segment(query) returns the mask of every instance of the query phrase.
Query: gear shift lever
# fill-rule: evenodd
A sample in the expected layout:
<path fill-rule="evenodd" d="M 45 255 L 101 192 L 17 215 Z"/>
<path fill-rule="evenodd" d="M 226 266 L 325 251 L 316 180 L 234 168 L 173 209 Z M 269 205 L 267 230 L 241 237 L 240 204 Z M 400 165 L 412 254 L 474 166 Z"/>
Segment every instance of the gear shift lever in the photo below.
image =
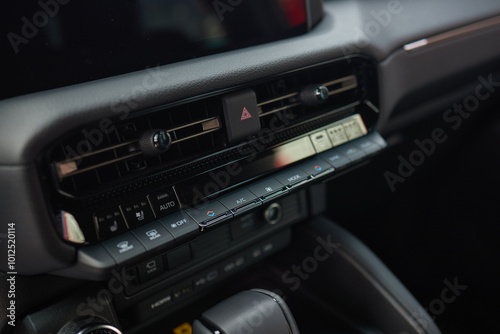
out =
<path fill-rule="evenodd" d="M 280 334 L 300 334 L 290 310 L 281 297 L 269 291 L 257 289 L 247 291 L 243 291 L 221 302 L 203 313 L 201 319 L 195 321 L 193 325 L 193 334 L 215 334 L 219 333 L 230 334 L 255 334 L 259 333 Z"/>

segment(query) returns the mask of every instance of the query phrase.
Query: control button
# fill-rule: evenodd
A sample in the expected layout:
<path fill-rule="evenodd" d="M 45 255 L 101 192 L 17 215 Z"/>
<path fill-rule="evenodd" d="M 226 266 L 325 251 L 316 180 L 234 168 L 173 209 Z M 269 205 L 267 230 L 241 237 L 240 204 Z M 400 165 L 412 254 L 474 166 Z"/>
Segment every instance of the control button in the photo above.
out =
<path fill-rule="evenodd" d="M 213 225 L 220 222 L 224 220 L 232 217 L 233 215 L 226 207 L 219 202 L 214 200 L 200 206 L 193 208 L 187 209 L 186 211 L 196 222 L 202 229 L 208 226 Z"/>
<path fill-rule="evenodd" d="M 338 149 L 334 149 L 326 152 L 318 156 L 328 162 L 336 168 L 338 169 L 343 167 L 347 165 L 352 161 L 342 154 L 340 152 Z"/>
<path fill-rule="evenodd" d="M 380 150 L 381 148 L 379 145 L 374 142 L 368 137 L 365 137 L 358 139 L 354 142 L 352 144 L 367 154 L 371 154 L 376 152 Z"/>
<path fill-rule="evenodd" d="M 273 198 L 289 193 L 280 182 L 273 178 L 267 178 L 256 183 L 249 186 L 248 189 L 254 194 L 258 197 L 263 197 L 264 202 L 267 199 Z"/>
<path fill-rule="evenodd" d="M 349 140 L 346 133 L 345 132 L 344 127 L 341 123 L 337 122 L 336 125 L 327 129 L 327 132 L 331 141 L 333 145 L 334 146 L 338 146 L 343 144 L 349 141 Z"/>
<path fill-rule="evenodd" d="M 172 188 L 169 188 L 165 190 L 148 196 L 149 201 L 154 212 L 157 217 L 161 217 L 179 210 L 179 203 L 175 194 Z"/>
<path fill-rule="evenodd" d="M 126 231 L 127 227 L 125 221 L 119 208 L 114 209 L 94 214 L 94 221 L 96 225 L 98 232 L 99 238 L 102 240 L 119 234 Z"/>
<path fill-rule="evenodd" d="M 305 181 L 307 181 L 309 175 L 305 173 L 305 172 L 298 168 L 293 168 L 282 171 L 275 176 L 275 180 L 276 179 L 284 185 L 291 187 L 292 186 L 296 185 L 301 184 Z"/>
<path fill-rule="evenodd" d="M 272 203 L 272 204 L 268 206 L 264 212 L 264 218 L 266 222 L 272 225 L 276 224 L 277 223 L 281 220 L 282 216 L 282 208 L 280 204 L 278 203 Z"/>
<path fill-rule="evenodd" d="M 178 267 L 188 262 L 192 259 L 189 244 L 185 244 L 185 245 L 178 247 L 171 251 L 170 251 L 166 254 L 168 267 L 169 269 L 173 269 Z"/>
<path fill-rule="evenodd" d="M 332 148 L 333 147 L 328 136 L 327 132 L 325 130 L 312 134 L 314 135 L 310 135 L 310 138 L 315 149 L 317 153 L 319 153 L 327 150 Z"/>
<path fill-rule="evenodd" d="M 120 205 L 120 208 L 125 218 L 127 223 L 130 228 L 136 226 L 152 221 L 154 219 L 154 215 L 152 211 L 148 201 L 146 198 L 143 198 L 138 200 L 129 202 L 125 204 Z"/>
<path fill-rule="evenodd" d="M 141 264 L 137 266 L 140 282 L 144 283 L 164 273 L 165 271 L 165 265 L 163 261 L 163 256 L 158 256 Z"/>
<path fill-rule="evenodd" d="M 360 115 L 356 114 L 348 118 L 348 120 L 342 122 L 346 134 L 350 141 L 360 137 L 365 135 L 367 132 L 366 128 Z"/>
<path fill-rule="evenodd" d="M 170 215 L 160 218 L 159 221 L 172 235 L 177 243 L 184 241 L 193 237 L 199 233 L 199 226 L 185 211 L 179 211 Z"/>
<path fill-rule="evenodd" d="M 314 176 L 318 176 L 327 174 L 334 171 L 334 168 L 329 164 L 325 161 L 317 158 L 313 158 L 315 159 L 308 160 L 300 164 L 299 167 L 305 172 L 310 175 Z"/>
<path fill-rule="evenodd" d="M 236 142 L 244 139 L 251 135 L 256 134 L 261 129 L 256 97 L 254 90 L 248 89 L 225 95 L 222 98 L 222 103 L 226 127 L 228 138 L 230 142 Z"/>
<path fill-rule="evenodd" d="M 355 161 L 363 158 L 366 156 L 365 152 L 364 152 L 351 143 L 349 143 L 337 148 L 339 151 L 341 153 L 352 161 Z"/>
<path fill-rule="evenodd" d="M 373 132 L 369 134 L 368 133 L 367 138 L 368 138 L 377 144 L 382 148 L 388 147 L 387 146 L 387 144 L 383 137 L 377 132 Z"/>
<path fill-rule="evenodd" d="M 146 249 L 144 247 L 139 241 L 130 231 L 121 235 L 105 241 L 104 240 L 103 244 L 107 251 L 108 251 L 118 264 L 122 264 L 124 262 L 142 254 L 146 253 Z"/>
<path fill-rule="evenodd" d="M 265 222 L 261 219 L 257 219 L 257 215 L 252 214 L 248 215 L 245 215 L 238 218 L 231 222 L 230 226 L 231 228 L 231 234 L 233 241 L 249 235 L 263 227 L 266 226 Z"/>
<path fill-rule="evenodd" d="M 240 190 L 234 191 L 218 199 L 220 203 L 221 203 L 232 211 L 234 215 L 240 214 L 261 205 L 263 203 L 252 193 L 246 189 L 242 189 Z"/>
<path fill-rule="evenodd" d="M 131 232 L 139 239 L 139 241 L 143 244 L 147 251 L 151 251 L 159 248 L 168 246 L 173 245 L 174 238 L 163 226 L 158 220 L 153 222 L 135 229 Z"/>

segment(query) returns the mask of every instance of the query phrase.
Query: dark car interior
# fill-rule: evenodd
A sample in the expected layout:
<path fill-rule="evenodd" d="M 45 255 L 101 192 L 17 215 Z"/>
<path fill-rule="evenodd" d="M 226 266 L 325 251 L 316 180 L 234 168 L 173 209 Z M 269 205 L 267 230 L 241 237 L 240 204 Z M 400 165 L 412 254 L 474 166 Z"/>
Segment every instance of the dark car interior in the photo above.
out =
<path fill-rule="evenodd" d="M 0 332 L 18 334 L 101 334 L 170 333 L 174 334 L 339 333 L 437 334 L 442 333 L 499 333 L 498 239 L 500 167 L 500 2 L 496 0 L 154 0 L 90 2 L 43 0 L 29 3 L 8 2 L 0 5 L 3 32 L 0 100 Z"/>

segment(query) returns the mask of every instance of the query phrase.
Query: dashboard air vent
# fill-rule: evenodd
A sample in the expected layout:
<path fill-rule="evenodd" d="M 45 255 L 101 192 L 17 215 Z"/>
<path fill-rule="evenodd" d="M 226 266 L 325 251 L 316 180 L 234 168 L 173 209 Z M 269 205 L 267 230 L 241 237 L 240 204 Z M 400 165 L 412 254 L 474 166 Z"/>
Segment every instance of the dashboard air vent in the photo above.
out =
<path fill-rule="evenodd" d="M 108 126 L 102 127 L 103 121 L 98 124 L 84 128 L 62 140 L 51 156 L 53 168 L 58 179 L 60 189 L 68 193 L 81 193 L 90 189 L 95 190 L 102 186 L 111 184 L 119 179 L 126 177 L 133 177 L 139 172 L 148 171 L 182 162 L 187 157 L 202 156 L 224 146 L 224 135 L 222 130 L 222 123 L 219 117 L 219 108 L 217 99 L 207 99 L 170 108 L 159 110 L 140 116 L 114 122 L 109 121 Z M 165 129 L 171 139 L 170 148 L 162 154 L 155 156 L 146 156 L 140 149 L 139 141 L 142 135 L 153 129 Z"/>

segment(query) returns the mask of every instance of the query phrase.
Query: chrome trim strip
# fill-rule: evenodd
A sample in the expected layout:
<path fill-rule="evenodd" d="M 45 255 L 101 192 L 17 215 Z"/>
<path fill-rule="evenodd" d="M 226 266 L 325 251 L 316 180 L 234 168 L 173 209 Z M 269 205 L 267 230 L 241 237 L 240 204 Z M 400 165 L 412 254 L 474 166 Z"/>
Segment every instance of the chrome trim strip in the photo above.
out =
<path fill-rule="evenodd" d="M 500 15 L 492 18 L 484 20 L 445 32 L 428 38 L 423 39 L 404 45 L 403 49 L 408 52 L 430 45 L 442 42 L 451 39 L 469 34 L 483 30 L 495 26 L 500 25 Z"/>

